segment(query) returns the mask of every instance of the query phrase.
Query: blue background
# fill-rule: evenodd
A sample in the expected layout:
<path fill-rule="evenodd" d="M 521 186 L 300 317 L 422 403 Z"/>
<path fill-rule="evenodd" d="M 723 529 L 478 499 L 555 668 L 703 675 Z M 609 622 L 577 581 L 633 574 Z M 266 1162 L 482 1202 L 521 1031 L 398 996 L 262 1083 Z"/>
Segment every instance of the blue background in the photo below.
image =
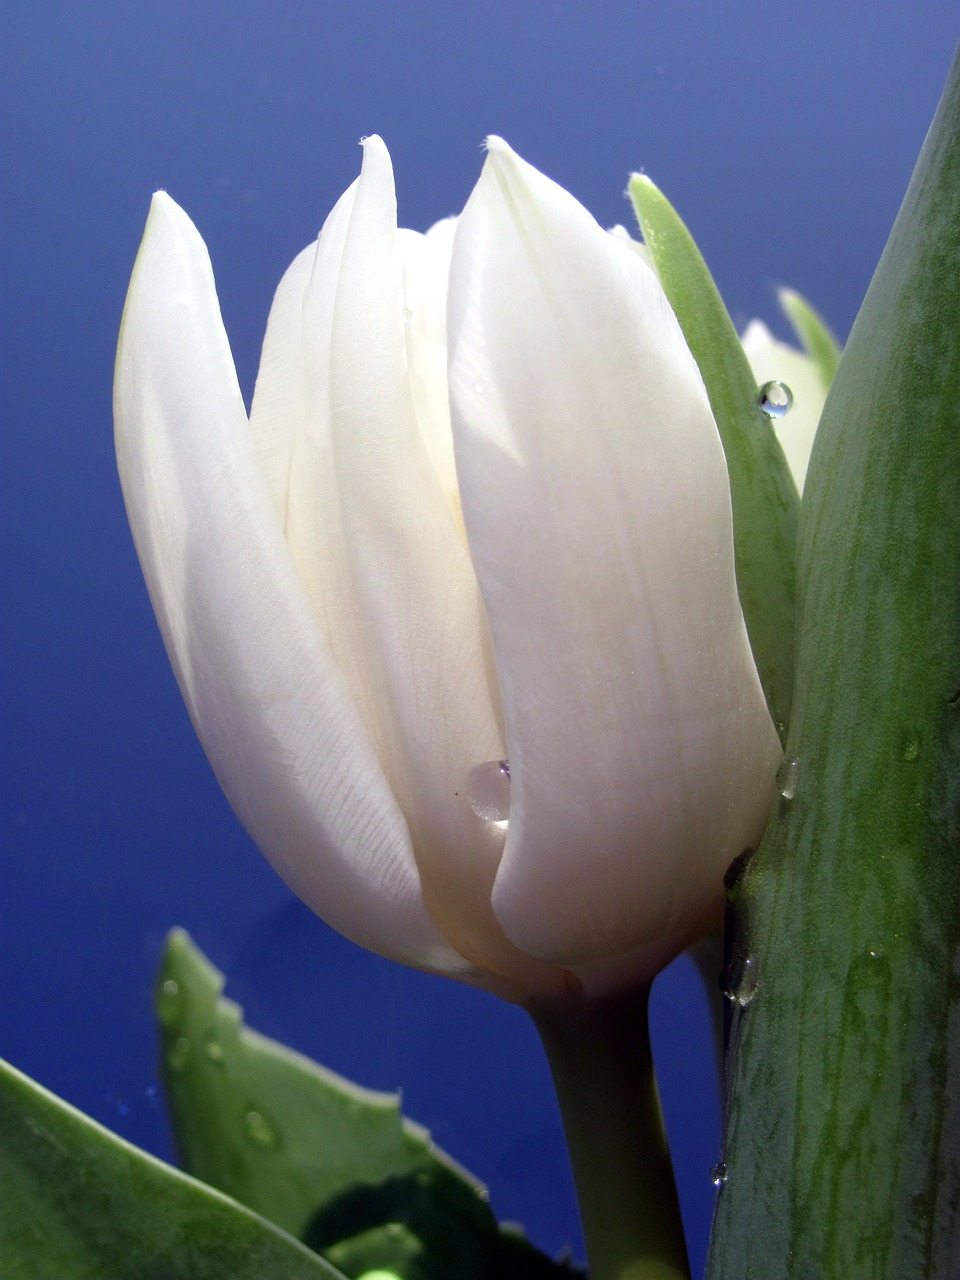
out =
<path fill-rule="evenodd" d="M 582 1248 L 555 1104 L 535 1036 L 521 1013 L 475 991 L 396 968 L 341 941 L 300 906 L 267 868 L 232 816 L 195 740 L 159 640 L 125 523 L 112 454 L 110 396 L 114 345 L 125 289 L 153 188 L 164 186 L 189 212 L 209 245 L 242 386 L 249 399 L 273 287 L 359 168 L 358 137 L 380 131 L 393 153 L 403 224 L 419 228 L 461 207 L 480 169 L 482 137 L 494 131 L 580 198 L 605 225 L 630 219 L 622 194 L 629 170 L 644 167 L 676 203 L 700 243 L 738 325 L 759 314 L 784 335 L 773 287 L 788 282 L 809 296 L 845 336 L 882 248 L 946 74 L 958 28 L 953 3 L 785 4 L 778 0 L 498 0 L 276 0 L 6 1 L 0 23 L 3 149 L 0 316 L 3 684 L 0 898 L 0 1054 L 131 1140 L 165 1156 L 171 1151 L 155 1075 L 149 988 L 166 928 L 182 923 L 223 969 L 250 1022 L 371 1086 L 403 1089 L 408 1112 L 490 1185 L 493 1206 L 550 1251 Z M 702 1267 L 714 1191 L 707 1176 L 721 1139 L 702 994 L 685 960 L 655 990 L 656 1045 L 695 1273 Z"/>

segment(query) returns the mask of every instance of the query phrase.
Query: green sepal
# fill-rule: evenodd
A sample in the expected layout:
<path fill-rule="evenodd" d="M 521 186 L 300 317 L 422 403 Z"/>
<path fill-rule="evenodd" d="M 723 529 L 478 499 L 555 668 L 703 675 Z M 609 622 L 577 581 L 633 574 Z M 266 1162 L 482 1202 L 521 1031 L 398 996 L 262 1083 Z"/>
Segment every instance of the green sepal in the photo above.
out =
<path fill-rule="evenodd" d="M 738 590 L 752 649 L 772 717 L 783 742 L 789 724 L 794 668 L 795 566 L 799 496 L 769 418 L 760 410 L 758 389 L 738 335 L 706 265 L 687 228 L 660 190 L 645 175 L 634 175 L 628 189 L 646 243 L 662 285 L 700 369 L 724 448 L 730 478 Z"/>
<path fill-rule="evenodd" d="M 782 288 L 777 292 L 780 304 L 816 369 L 825 390 L 829 389 L 839 366 L 841 355 L 841 347 L 827 324 L 809 301 L 796 291 L 788 288 Z"/>
<path fill-rule="evenodd" d="M 209 1280 L 336 1280 L 340 1273 L 301 1244 L 249 1210 L 120 1139 L 7 1064 L 0 1062 L 0 1272 L 5 1280 Z"/>
<path fill-rule="evenodd" d="M 708 1275 L 714 1280 L 753 1276 L 797 1280 L 944 1280 L 960 1273 L 960 531 L 960 62 L 958 57 L 893 230 L 850 337 L 821 420 L 804 491 L 798 558 L 799 608 L 797 684 L 781 801 L 760 850 L 728 887 L 734 923 L 728 983 L 733 997 L 724 1160 L 728 1177 L 719 1194 Z"/>
<path fill-rule="evenodd" d="M 430 1142 L 429 1132 L 401 1115 L 398 1096 L 363 1088 L 245 1026 L 239 1006 L 221 995 L 224 979 L 181 929 L 169 935 L 156 987 L 156 1005 L 162 1040 L 162 1072 L 182 1163 L 190 1172 L 233 1196 L 331 1258 L 351 1277 L 377 1268 L 393 1270 L 405 1280 L 442 1273 L 459 1280 L 491 1274 L 558 1280 L 569 1272 L 497 1225 L 480 1183 Z M 436 1257 L 457 1257 L 459 1269 L 436 1272 Z"/>

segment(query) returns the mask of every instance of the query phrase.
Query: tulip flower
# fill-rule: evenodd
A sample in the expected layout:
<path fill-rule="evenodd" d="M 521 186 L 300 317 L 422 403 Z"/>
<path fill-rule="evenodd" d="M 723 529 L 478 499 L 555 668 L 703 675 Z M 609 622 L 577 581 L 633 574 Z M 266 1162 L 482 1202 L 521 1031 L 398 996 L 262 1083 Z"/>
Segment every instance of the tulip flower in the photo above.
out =
<path fill-rule="evenodd" d="M 726 865 L 761 837 L 781 752 L 754 664 L 736 589 L 729 485 L 723 451 L 699 371 L 653 270 L 629 242 L 603 231 L 575 199 L 492 138 L 481 177 L 462 215 L 421 235 L 398 229 L 392 168 L 382 141 L 366 139 L 362 173 L 282 279 L 270 315 L 250 417 L 245 412 L 203 240 L 168 195 L 155 196 L 127 298 L 117 359 L 114 406 L 118 463 L 130 523 L 165 644 L 198 735 L 236 813 L 281 875 L 334 928 L 383 955 L 484 986 L 530 1008 L 551 1059 L 573 1157 L 593 1276 L 605 1280 L 656 1257 L 659 1275 L 685 1275 L 685 1253 L 652 1072 L 644 1009 L 653 974 L 717 920 Z"/>
<path fill-rule="evenodd" d="M 128 294 L 118 352 L 114 401 L 118 463 L 130 524 L 164 640 L 194 725 L 231 805 L 278 872 L 331 926 L 382 955 L 486 986 L 522 1003 L 644 982 L 716 920 L 723 869 L 763 832 L 781 751 L 761 693 L 737 597 L 725 460 L 701 378 L 655 275 L 641 255 L 603 230 L 572 197 L 492 138 L 482 176 L 463 213 L 421 235 L 397 228 L 393 173 L 382 141 L 365 139 L 362 173 L 284 276 L 272 307 L 250 416 L 245 413 L 205 246 L 190 220 L 165 193 L 155 196 Z"/>

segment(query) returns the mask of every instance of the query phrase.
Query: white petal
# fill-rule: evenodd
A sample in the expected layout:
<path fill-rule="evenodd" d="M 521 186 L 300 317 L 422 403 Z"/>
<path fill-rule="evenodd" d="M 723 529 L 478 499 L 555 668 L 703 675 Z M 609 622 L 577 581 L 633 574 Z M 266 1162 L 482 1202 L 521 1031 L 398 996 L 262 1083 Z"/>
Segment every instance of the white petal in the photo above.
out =
<path fill-rule="evenodd" d="M 365 141 L 364 161 L 340 261 L 330 351 L 330 443 L 337 479 L 341 535 L 354 591 L 343 607 L 355 611 L 357 643 L 363 645 L 366 679 L 377 694 L 375 736 L 387 775 L 409 823 L 427 905 L 445 935 L 462 954 L 494 971 L 509 972 L 512 951 L 493 917 L 489 899 L 502 845 L 502 834 L 474 813 L 467 792 L 467 774 L 476 764 L 502 756 L 503 747 L 493 710 L 482 646 L 482 607 L 473 567 L 417 421 L 407 362 L 403 262 L 397 230 L 393 176 L 385 146 L 377 137 Z"/>
<path fill-rule="evenodd" d="M 316 253 L 315 243 L 306 247 L 287 269 L 275 293 L 262 348 L 260 365 L 251 408 L 250 429 L 261 468 L 281 524 L 286 525 L 291 462 L 303 419 L 301 360 L 304 299 Z"/>
<path fill-rule="evenodd" d="M 434 225 L 425 236 L 401 228 L 398 243 L 403 262 L 404 324 L 408 378 L 418 427 L 450 509 L 462 531 L 462 520 L 453 449 L 447 380 L 446 337 L 446 292 L 456 219 L 450 218 Z"/>
<path fill-rule="evenodd" d="M 290 557 L 246 420 L 205 246 L 187 216 L 162 193 L 154 199 L 127 299 L 117 360 L 114 405 L 119 469 L 130 522 L 161 630 L 195 727 L 228 798 L 256 842 L 295 891 L 336 929 L 382 954 L 440 970 L 463 972 L 462 960 L 444 945 L 425 912 L 405 824 L 371 749 Z"/>
<path fill-rule="evenodd" d="M 773 425 L 798 489 L 802 492 L 809 458 L 826 395 L 826 390 L 814 363 L 805 353 L 776 339 L 760 320 L 752 320 L 744 332 L 741 341 L 758 386 L 773 380 L 781 381 L 789 387 L 793 397 L 792 408 L 781 418 L 773 419 Z"/>
<path fill-rule="evenodd" d="M 600 228 L 574 199 L 493 139 L 482 177 L 458 224 L 452 264 L 448 320 L 454 436 L 465 522 L 490 621 L 501 684 L 513 789 L 508 838 L 492 901 L 498 918 L 517 946 L 542 959 L 572 965 L 643 948 L 650 957 L 683 946 L 720 893 L 722 871 L 761 831 L 770 805 L 779 747 L 754 668 L 735 588 L 729 494 L 724 458 L 701 379 L 653 271 Z"/>

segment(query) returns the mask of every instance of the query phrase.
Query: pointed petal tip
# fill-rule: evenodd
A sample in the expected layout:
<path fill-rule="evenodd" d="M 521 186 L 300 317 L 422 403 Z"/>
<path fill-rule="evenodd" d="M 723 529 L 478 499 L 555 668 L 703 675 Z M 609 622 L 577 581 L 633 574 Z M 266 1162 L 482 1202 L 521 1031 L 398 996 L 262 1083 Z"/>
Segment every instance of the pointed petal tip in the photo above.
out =
<path fill-rule="evenodd" d="M 175 217 L 177 213 L 183 212 L 177 204 L 165 190 L 157 189 L 151 197 L 148 213 L 148 222 L 151 220 Z"/>
<path fill-rule="evenodd" d="M 151 198 L 143 239 L 144 244 L 154 242 L 157 235 L 161 236 L 166 244 L 182 244 L 198 240 L 202 243 L 202 238 L 191 218 L 177 202 L 165 191 L 161 189 L 155 192 Z"/>
<path fill-rule="evenodd" d="M 368 181 L 389 175 L 389 182 L 392 188 L 393 182 L 393 170 L 392 161 L 386 145 L 379 135 L 375 134 L 361 138 L 360 143 L 363 152 L 361 167 L 361 178 Z"/>
<path fill-rule="evenodd" d="M 365 161 L 368 156 L 372 158 L 385 156 L 390 157 L 385 143 L 379 134 L 361 136 L 359 143 L 362 149 Z"/>
<path fill-rule="evenodd" d="M 484 142 L 484 148 L 487 158 L 485 168 L 492 165 L 500 174 L 512 170 L 516 172 L 527 167 L 526 163 L 510 146 L 500 135 L 489 135 Z"/>
<path fill-rule="evenodd" d="M 755 341 L 773 344 L 774 340 L 773 334 L 765 323 L 760 318 L 753 318 L 748 323 L 741 336 L 741 344 L 747 344 Z"/>

